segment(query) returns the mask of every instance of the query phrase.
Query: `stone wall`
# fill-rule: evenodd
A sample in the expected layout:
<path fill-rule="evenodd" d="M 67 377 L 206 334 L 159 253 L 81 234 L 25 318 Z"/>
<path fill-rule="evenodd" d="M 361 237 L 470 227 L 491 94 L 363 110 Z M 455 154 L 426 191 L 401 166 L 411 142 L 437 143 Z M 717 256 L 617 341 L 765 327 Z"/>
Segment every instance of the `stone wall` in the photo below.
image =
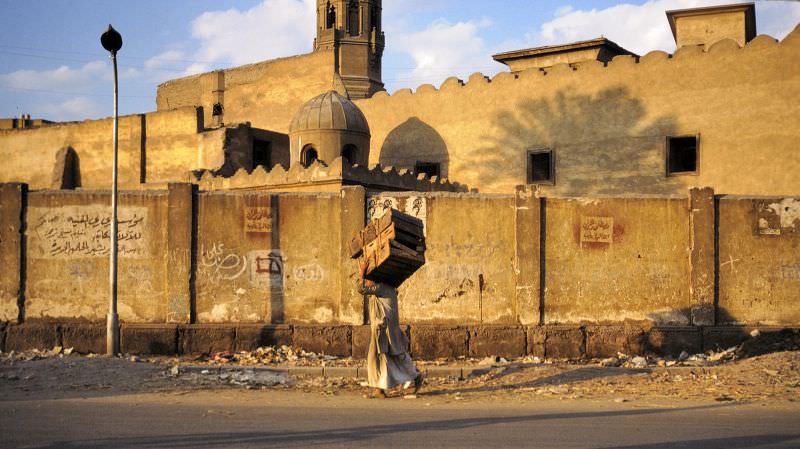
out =
<path fill-rule="evenodd" d="M 335 68 L 334 51 L 318 51 L 308 54 L 262 62 L 168 81 L 160 85 L 157 92 L 157 110 L 162 111 L 183 107 L 198 106 L 203 107 L 205 123 L 213 123 L 213 104 L 220 103 L 223 107 L 223 123 L 250 122 L 254 127 L 287 134 L 292 117 L 306 101 L 333 88 Z"/>
<path fill-rule="evenodd" d="M 400 288 L 400 319 L 417 331 L 416 349 L 428 354 L 464 347 L 450 356 L 485 352 L 494 343 L 535 348 L 547 341 L 553 351 L 581 354 L 593 347 L 642 347 L 644 334 L 656 344 L 673 334 L 692 339 L 709 326 L 797 326 L 800 322 L 800 306 L 797 302 L 800 230 L 797 198 L 747 198 L 715 195 L 711 189 L 693 189 L 685 197 L 591 198 L 536 197 L 533 189 L 522 187 L 513 195 L 429 192 L 369 193 L 361 186 L 328 193 L 285 193 L 242 191 L 199 191 L 191 184 L 171 184 L 165 189 L 121 194 L 120 318 L 127 325 L 191 325 L 186 332 L 208 326 L 292 325 L 294 331 L 318 336 L 331 326 L 360 338 L 364 321 L 364 300 L 355 290 L 357 264 L 347 256 L 346 243 L 369 220 L 394 207 L 418 217 L 426 224 L 426 264 Z M 0 281 L 0 321 L 103 322 L 108 301 L 108 191 L 28 191 L 23 184 L 1 184 L 0 193 L 0 258 L 4 268 Z"/>
<path fill-rule="evenodd" d="M 78 187 L 89 188 L 108 188 L 111 183 L 111 169 L 113 158 L 112 135 L 113 119 L 104 119 L 81 122 L 60 123 L 36 128 L 17 130 L 0 130 L 0 155 L 5 163 L 0 173 L 0 182 L 25 182 L 33 189 L 59 188 L 63 168 L 63 149 L 71 148 L 76 156 L 79 179 Z M 213 168 L 217 167 L 198 167 L 198 149 L 202 153 L 222 153 L 225 140 L 225 129 L 203 133 L 203 123 L 198 116 L 199 111 L 193 107 L 168 111 L 119 117 L 119 182 L 124 185 L 137 185 L 143 182 L 153 183 L 184 180 L 187 170 L 194 168 Z"/>
<path fill-rule="evenodd" d="M 798 195 L 800 187 L 795 175 L 800 169 L 800 154 L 795 150 L 800 132 L 800 27 L 779 42 L 768 36 L 759 36 L 742 48 L 731 40 L 720 41 L 704 52 L 702 47 L 683 47 L 671 55 L 657 50 L 641 57 L 619 56 L 606 65 L 595 61 L 516 73 L 500 73 L 490 80 L 478 72 L 466 82 L 451 77 L 438 88 L 428 85 L 356 101 L 368 120 L 372 134 L 370 162 L 412 169 L 414 161 L 441 162 L 443 175 L 485 192 L 513 192 L 514 186 L 526 182 L 526 151 L 552 148 L 555 159 L 555 185 L 541 187 L 544 195 L 679 194 L 693 186 L 712 186 L 719 194 Z M 699 135 L 698 174 L 666 177 L 666 136 Z"/>

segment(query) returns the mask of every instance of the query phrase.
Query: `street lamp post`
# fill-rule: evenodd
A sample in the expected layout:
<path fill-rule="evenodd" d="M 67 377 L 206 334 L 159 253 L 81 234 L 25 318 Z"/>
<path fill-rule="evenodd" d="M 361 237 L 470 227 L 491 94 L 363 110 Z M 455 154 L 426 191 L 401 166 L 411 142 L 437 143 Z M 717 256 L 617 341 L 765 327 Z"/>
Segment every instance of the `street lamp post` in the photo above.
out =
<path fill-rule="evenodd" d="M 110 226 L 110 295 L 109 312 L 107 316 L 107 330 L 106 335 L 107 355 L 113 356 L 119 353 L 120 344 L 119 333 L 119 320 L 117 310 L 117 270 L 118 253 L 117 242 L 118 238 L 117 231 L 117 209 L 118 201 L 117 197 L 118 183 L 118 75 L 116 54 L 122 46 L 122 36 L 109 24 L 108 30 L 101 35 L 101 43 L 104 49 L 109 51 L 113 66 L 114 80 L 114 105 L 113 128 L 113 160 L 112 183 L 112 214 Z"/>

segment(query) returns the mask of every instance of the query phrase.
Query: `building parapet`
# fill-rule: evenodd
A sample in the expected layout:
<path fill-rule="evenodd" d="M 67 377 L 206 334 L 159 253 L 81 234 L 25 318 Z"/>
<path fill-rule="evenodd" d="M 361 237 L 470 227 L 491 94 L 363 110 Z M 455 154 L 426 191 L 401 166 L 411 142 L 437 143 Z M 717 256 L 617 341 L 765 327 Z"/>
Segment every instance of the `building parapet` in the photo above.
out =
<path fill-rule="evenodd" d="M 678 49 L 672 54 L 658 50 L 652 51 L 642 56 L 620 55 L 607 62 L 592 60 L 571 64 L 561 63 L 545 68 L 531 68 L 514 73 L 510 72 L 500 72 L 493 77 L 489 77 L 479 72 L 473 73 L 466 82 L 458 77 L 447 78 L 439 87 L 429 84 L 422 84 L 415 89 L 403 88 L 392 93 L 378 92 L 369 100 L 356 100 L 356 104 L 382 99 L 423 94 L 427 95 L 460 89 L 489 88 L 494 84 L 535 79 L 548 80 L 568 76 L 595 76 L 598 70 L 607 70 L 609 75 L 618 70 L 629 70 L 631 66 L 639 67 L 662 63 L 667 60 L 683 61 L 694 59 L 751 53 L 761 51 L 771 51 L 775 47 L 800 48 L 800 24 L 780 41 L 768 35 L 759 35 L 743 46 L 731 39 L 723 39 L 706 48 L 699 46 L 686 46 Z M 788 53 L 796 58 L 800 55 L 800 51 Z"/>
<path fill-rule="evenodd" d="M 399 170 L 393 167 L 351 165 L 338 158 L 327 164 L 317 160 L 308 167 L 296 162 L 286 171 L 280 164 L 267 171 L 261 165 L 250 172 L 240 168 L 233 176 L 223 176 L 212 170 L 196 170 L 189 173 L 189 180 L 199 185 L 200 190 L 238 190 L 242 189 L 255 190 L 313 190 L 314 186 L 333 185 L 361 185 L 369 190 L 384 191 L 407 191 L 430 192 L 434 191 L 453 192 L 468 192 L 467 186 L 435 176 L 430 177 L 424 174 L 416 174 L 406 169 Z"/>

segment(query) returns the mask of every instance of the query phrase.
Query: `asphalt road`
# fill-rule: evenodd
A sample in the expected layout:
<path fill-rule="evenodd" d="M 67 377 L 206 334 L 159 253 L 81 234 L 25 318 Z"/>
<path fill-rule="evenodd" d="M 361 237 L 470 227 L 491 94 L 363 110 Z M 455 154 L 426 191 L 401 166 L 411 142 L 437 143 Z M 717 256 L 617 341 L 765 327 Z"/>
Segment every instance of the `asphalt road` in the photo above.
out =
<path fill-rule="evenodd" d="M 693 403 L 645 402 L 620 403 L 588 400 L 504 401 L 459 401 L 452 398 L 434 398 L 367 400 L 353 394 L 330 396 L 292 391 L 262 391 L 230 390 L 196 392 L 181 394 L 170 393 L 98 396 L 89 398 L 0 400 L 0 447 L 114 447 L 118 448 L 165 447 L 169 448 L 320 447 L 436 447 L 645 448 L 649 449 L 672 448 L 800 448 L 800 404 L 788 402 L 773 405 L 720 402 Z"/>

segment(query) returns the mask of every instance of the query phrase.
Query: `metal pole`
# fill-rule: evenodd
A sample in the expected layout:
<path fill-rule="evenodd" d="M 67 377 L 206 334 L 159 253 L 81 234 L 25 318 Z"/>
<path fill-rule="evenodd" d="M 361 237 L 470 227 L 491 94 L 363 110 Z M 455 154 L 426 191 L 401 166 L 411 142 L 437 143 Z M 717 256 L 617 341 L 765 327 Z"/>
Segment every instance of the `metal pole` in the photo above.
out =
<path fill-rule="evenodd" d="M 117 241 L 118 237 L 117 233 L 118 179 L 118 77 L 116 51 L 111 51 L 111 57 L 114 75 L 114 105 L 113 128 L 113 157 L 112 190 L 111 198 L 112 204 L 112 214 L 110 226 L 110 295 L 109 312 L 107 318 L 107 355 L 114 356 L 119 353 L 119 320 L 117 310 L 117 277 L 118 272 L 117 265 L 118 258 Z"/>

